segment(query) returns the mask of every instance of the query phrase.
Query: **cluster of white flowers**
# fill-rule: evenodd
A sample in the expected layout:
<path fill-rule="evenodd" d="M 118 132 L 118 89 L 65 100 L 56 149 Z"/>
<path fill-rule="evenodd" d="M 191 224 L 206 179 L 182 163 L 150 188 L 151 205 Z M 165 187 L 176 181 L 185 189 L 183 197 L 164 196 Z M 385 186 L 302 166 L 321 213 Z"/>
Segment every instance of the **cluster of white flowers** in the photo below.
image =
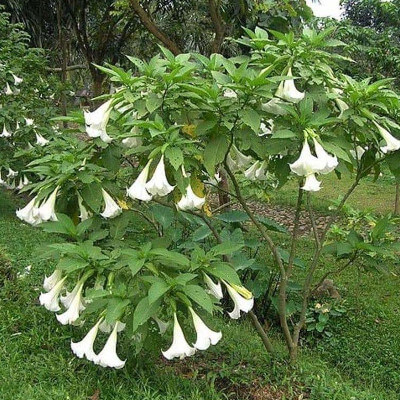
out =
<path fill-rule="evenodd" d="M 12 72 L 10 72 L 14 80 L 14 83 L 15 87 L 14 90 L 12 90 L 9 83 L 7 82 L 6 81 L 6 85 L 3 90 L 6 95 L 17 95 L 20 93 L 20 89 L 16 87 L 17 86 L 24 81 L 23 80 L 23 79 L 17 76 Z"/>

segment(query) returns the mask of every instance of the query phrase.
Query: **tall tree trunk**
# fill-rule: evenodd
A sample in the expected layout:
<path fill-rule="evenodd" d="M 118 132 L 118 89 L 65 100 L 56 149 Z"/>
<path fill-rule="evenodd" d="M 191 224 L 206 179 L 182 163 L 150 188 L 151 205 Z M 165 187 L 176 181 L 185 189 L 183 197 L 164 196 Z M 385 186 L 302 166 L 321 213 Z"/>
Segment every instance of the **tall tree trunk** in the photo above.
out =
<path fill-rule="evenodd" d="M 103 92 L 103 85 L 104 79 L 105 77 L 103 73 L 102 73 L 94 67 L 91 67 L 90 70 L 92 78 L 92 89 L 93 97 L 95 97 L 100 96 Z"/>
<path fill-rule="evenodd" d="M 61 62 L 61 81 L 63 85 L 63 89 L 61 93 L 61 109 L 62 115 L 67 116 L 67 100 L 65 92 L 65 87 L 67 79 L 67 63 L 68 65 L 67 56 L 67 45 L 62 25 L 62 0 L 59 0 L 57 10 L 57 18 L 58 36 L 59 46 L 61 50 L 62 59 Z M 65 120 L 63 123 L 64 128 L 67 128 L 67 123 Z"/>

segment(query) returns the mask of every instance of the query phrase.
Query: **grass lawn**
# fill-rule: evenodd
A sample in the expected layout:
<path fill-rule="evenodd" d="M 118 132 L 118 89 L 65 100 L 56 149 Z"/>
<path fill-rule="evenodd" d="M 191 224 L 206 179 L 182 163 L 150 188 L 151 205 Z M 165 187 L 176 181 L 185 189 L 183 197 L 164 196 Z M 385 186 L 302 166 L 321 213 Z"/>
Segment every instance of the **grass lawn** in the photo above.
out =
<path fill-rule="evenodd" d="M 38 301 L 43 275 L 52 271 L 53 267 L 47 260 L 33 255 L 33 251 L 48 241 L 56 241 L 57 237 L 23 224 L 14 217 L 15 201 L 8 193 L 0 192 L 0 335 L 0 399 L 5 400 L 140 400 L 215 400 L 219 399 L 280 400 L 301 399 L 324 400 L 398 400 L 400 391 L 400 315 L 399 278 L 392 276 L 382 276 L 375 273 L 360 273 L 355 266 L 337 281 L 339 289 L 346 302 L 347 313 L 330 329 L 333 333 L 332 338 L 315 340 L 304 346 L 297 365 L 291 367 L 286 361 L 285 350 L 279 335 L 272 333 L 272 338 L 278 349 L 275 362 L 263 351 L 263 346 L 245 317 L 237 323 L 222 318 L 217 322 L 224 335 L 220 344 L 185 361 L 167 362 L 160 357 L 160 347 L 167 348 L 169 338 L 135 359 L 129 340 L 125 338 L 119 351 L 122 357 L 130 355 L 125 368 L 117 371 L 101 368 L 74 357 L 69 348 L 70 338 L 81 339 L 84 329 L 61 326 L 50 312 L 39 306 Z M 379 202 L 379 211 L 383 211 L 392 205 L 390 183 L 385 190 L 371 182 L 362 187 L 364 194 L 371 190 L 369 199 L 363 201 L 363 196 L 353 198 L 354 204 L 373 204 L 384 196 L 389 204 Z M 309 240 L 305 239 L 300 244 L 302 256 L 306 259 L 310 255 Z M 289 202 L 291 189 L 285 189 L 275 201 Z M 22 279 L 15 276 L 31 263 L 33 272 Z M 11 270 L 6 269 L 4 259 L 10 260 Z M 329 190 L 328 178 L 324 177 L 325 187 Z M 321 205 L 324 199 L 324 191 L 321 191 Z M 328 269 L 330 260 L 324 259 Z"/>

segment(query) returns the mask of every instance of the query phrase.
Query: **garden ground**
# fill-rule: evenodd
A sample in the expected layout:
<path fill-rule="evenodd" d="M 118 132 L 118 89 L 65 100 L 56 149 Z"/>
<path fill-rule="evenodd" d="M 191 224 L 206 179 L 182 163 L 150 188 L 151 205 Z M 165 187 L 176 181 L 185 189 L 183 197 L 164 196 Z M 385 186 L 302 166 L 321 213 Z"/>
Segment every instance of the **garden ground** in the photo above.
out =
<path fill-rule="evenodd" d="M 218 322 L 224 334 L 220 344 L 185 361 L 166 362 L 160 355 L 160 347 L 167 348 L 168 342 L 161 342 L 153 349 L 135 359 L 130 343 L 124 343 L 120 350 L 121 356 L 130 355 L 125 368 L 118 371 L 100 368 L 73 356 L 69 347 L 69 338 L 80 339 L 84 330 L 59 325 L 53 315 L 37 304 L 43 275 L 52 271 L 53 264 L 40 256 L 40 250 L 44 243 L 58 238 L 21 223 L 15 216 L 16 199 L 8 193 L 0 191 L 0 360 L 0 399 L 5 400 L 87 400 L 165 400 L 269 399 L 358 400 L 398 400 L 400 396 L 400 312 L 399 279 L 395 272 L 399 270 L 399 262 L 389 267 L 393 273 L 385 275 L 363 270 L 360 264 L 355 265 L 334 282 L 344 300 L 345 314 L 336 320 L 336 324 L 329 327 L 332 337 L 308 337 L 296 365 L 291 367 L 286 361 L 285 348 L 279 336 L 271 331 L 272 338 L 278 349 L 275 362 L 265 352 L 249 321 L 244 318 L 238 323 L 222 318 Z M 350 204 L 362 208 L 372 208 L 380 213 L 392 210 L 394 195 L 394 182 L 384 180 L 379 184 L 368 180 L 353 197 Z M 324 189 L 318 195 L 317 209 L 324 211 L 328 205 L 326 198 L 344 191 L 347 179 L 335 184 L 324 178 Z M 272 202 L 282 204 L 292 204 L 294 193 L 289 184 Z M 301 251 L 304 259 L 310 258 L 309 241 L 306 236 L 301 242 Z M 31 274 L 24 276 L 24 268 L 32 264 Z M 324 259 L 324 268 L 331 268 L 329 259 Z"/>

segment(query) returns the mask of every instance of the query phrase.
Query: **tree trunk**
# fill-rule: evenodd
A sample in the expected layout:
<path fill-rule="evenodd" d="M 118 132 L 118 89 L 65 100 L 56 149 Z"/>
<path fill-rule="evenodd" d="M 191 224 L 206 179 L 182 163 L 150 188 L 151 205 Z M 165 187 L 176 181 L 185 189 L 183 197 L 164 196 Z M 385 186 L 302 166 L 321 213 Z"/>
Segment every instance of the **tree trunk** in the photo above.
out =
<path fill-rule="evenodd" d="M 395 202 L 394 207 L 394 213 L 395 215 L 399 215 L 400 211 L 400 182 L 396 182 Z"/>
<path fill-rule="evenodd" d="M 67 116 L 67 100 L 65 92 L 65 86 L 67 79 L 67 63 L 68 65 L 67 56 L 67 45 L 64 34 L 61 17 L 62 15 L 62 2 L 63 1 L 59 0 L 58 4 L 57 13 L 58 38 L 62 58 L 61 63 L 61 81 L 63 85 L 63 89 L 61 93 L 61 111 L 62 115 Z M 63 123 L 64 128 L 69 127 L 65 120 Z"/>
<path fill-rule="evenodd" d="M 100 96 L 103 92 L 103 82 L 105 77 L 103 73 L 102 73 L 94 67 L 89 69 L 90 70 L 92 78 L 92 91 L 93 97 L 95 97 Z"/>

